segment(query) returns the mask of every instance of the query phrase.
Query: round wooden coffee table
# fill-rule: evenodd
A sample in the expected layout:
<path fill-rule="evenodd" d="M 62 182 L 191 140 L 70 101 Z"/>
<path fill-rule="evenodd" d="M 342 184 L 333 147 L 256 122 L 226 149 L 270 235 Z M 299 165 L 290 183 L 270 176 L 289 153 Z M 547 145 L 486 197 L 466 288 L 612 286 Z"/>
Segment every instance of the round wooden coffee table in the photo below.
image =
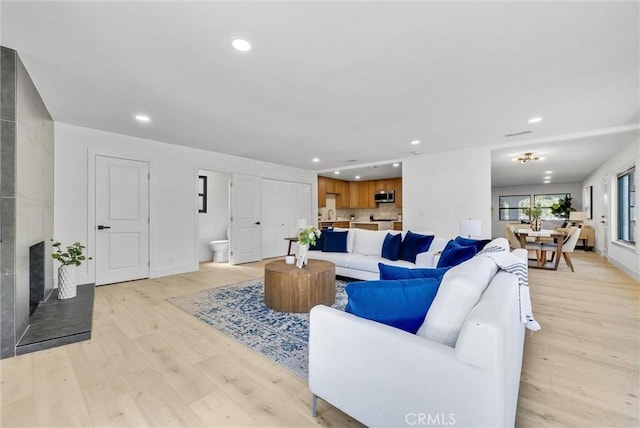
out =
<path fill-rule="evenodd" d="M 312 307 L 319 304 L 332 305 L 335 300 L 335 266 L 332 262 L 310 259 L 304 268 L 299 269 L 294 265 L 286 265 L 283 259 L 270 262 L 265 265 L 264 300 L 267 307 L 282 312 L 296 313 L 309 312 Z"/>

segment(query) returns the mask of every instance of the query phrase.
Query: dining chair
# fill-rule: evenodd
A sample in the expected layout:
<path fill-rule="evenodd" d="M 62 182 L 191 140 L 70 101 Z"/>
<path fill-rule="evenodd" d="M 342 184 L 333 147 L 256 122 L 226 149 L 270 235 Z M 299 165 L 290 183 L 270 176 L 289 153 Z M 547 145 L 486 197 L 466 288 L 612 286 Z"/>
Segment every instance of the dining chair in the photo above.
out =
<path fill-rule="evenodd" d="M 521 248 L 521 245 L 519 240 L 515 233 L 515 229 L 513 225 L 506 225 L 505 228 L 505 233 L 510 245 L 511 249 L 511 250 Z"/>
<path fill-rule="evenodd" d="M 577 243 L 580 233 L 580 228 L 576 227 L 571 227 L 567 236 L 564 238 L 562 248 L 562 255 L 567 265 L 571 268 L 572 272 L 575 272 L 574 267 L 571 259 L 569 253 L 573 252 Z M 550 251 L 554 253 L 551 259 L 558 257 L 557 252 L 557 243 L 542 243 L 541 248 L 542 254 L 545 254 L 546 251 Z"/>
<path fill-rule="evenodd" d="M 541 258 L 541 243 L 534 238 L 526 238 L 525 243 L 525 249 L 529 251 L 535 251 L 536 255 L 535 259 L 528 258 L 531 260 L 536 260 L 540 264 L 542 263 Z M 521 242 L 516 234 L 516 230 L 515 226 L 511 225 L 506 225 L 506 234 L 512 249 L 518 248 L 522 248 Z"/>

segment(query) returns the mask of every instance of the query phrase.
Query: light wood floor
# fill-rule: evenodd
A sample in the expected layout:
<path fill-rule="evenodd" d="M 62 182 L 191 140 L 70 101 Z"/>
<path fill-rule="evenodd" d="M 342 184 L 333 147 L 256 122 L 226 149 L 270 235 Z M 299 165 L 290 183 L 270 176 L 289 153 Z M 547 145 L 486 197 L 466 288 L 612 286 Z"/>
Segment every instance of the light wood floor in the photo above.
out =
<path fill-rule="evenodd" d="M 0 363 L 2 427 L 21 426 L 324 426 L 348 427 L 360 425 L 321 400 L 317 420 L 309 415 L 310 396 L 305 381 L 166 302 L 166 298 L 194 293 L 199 290 L 262 276 L 264 262 L 234 267 L 217 264 L 202 264 L 200 272 L 99 287 L 96 292 L 93 340 L 4 360 Z M 577 272 L 573 273 L 562 263 L 558 272 L 530 270 L 530 279 L 534 312 L 544 329 L 533 335 L 527 334 L 517 421 L 517 426 L 639 426 L 639 284 L 592 253 L 577 252 L 574 258 Z"/>

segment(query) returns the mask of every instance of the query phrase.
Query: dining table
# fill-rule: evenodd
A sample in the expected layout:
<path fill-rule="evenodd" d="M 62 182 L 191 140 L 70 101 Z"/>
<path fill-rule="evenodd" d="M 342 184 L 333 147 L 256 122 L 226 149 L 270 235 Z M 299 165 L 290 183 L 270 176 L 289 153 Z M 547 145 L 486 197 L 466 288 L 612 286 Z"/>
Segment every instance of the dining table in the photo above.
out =
<path fill-rule="evenodd" d="M 545 230 L 535 231 L 531 229 L 524 228 L 522 229 L 516 229 L 515 232 L 519 239 L 522 248 L 527 249 L 527 238 L 530 237 L 536 238 L 534 242 L 540 242 L 541 244 L 551 238 L 556 245 L 555 258 L 549 262 L 547 261 L 546 250 L 542 251 L 542 244 L 539 255 L 537 252 L 536 264 L 532 265 L 530 263 L 529 267 L 534 268 L 552 270 L 557 270 L 558 268 L 562 252 L 562 246 L 566 233 L 562 230 Z"/>

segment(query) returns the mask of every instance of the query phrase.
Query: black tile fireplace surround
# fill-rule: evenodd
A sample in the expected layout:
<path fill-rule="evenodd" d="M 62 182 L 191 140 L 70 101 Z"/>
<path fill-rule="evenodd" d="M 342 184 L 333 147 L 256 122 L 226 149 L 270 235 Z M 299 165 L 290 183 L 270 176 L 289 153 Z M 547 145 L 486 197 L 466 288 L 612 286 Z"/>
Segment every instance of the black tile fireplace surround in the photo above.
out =
<path fill-rule="evenodd" d="M 29 317 L 28 326 L 24 334 L 18 340 L 15 350 L 15 356 L 89 339 L 91 338 L 93 308 L 95 289 L 94 284 L 86 284 L 78 286 L 76 297 L 62 300 L 58 300 L 58 289 L 53 289 L 48 297 L 46 295 L 45 278 L 46 274 L 45 261 L 45 242 L 41 241 L 29 247 Z"/>
<path fill-rule="evenodd" d="M 20 355 L 41 350 L 90 339 L 91 337 L 94 296 L 95 290 L 94 284 L 78 285 L 76 297 L 62 300 L 58 300 L 58 289 L 54 289 L 52 293 L 46 301 L 39 304 L 29 319 L 29 327 L 16 346 L 16 355 Z"/>

